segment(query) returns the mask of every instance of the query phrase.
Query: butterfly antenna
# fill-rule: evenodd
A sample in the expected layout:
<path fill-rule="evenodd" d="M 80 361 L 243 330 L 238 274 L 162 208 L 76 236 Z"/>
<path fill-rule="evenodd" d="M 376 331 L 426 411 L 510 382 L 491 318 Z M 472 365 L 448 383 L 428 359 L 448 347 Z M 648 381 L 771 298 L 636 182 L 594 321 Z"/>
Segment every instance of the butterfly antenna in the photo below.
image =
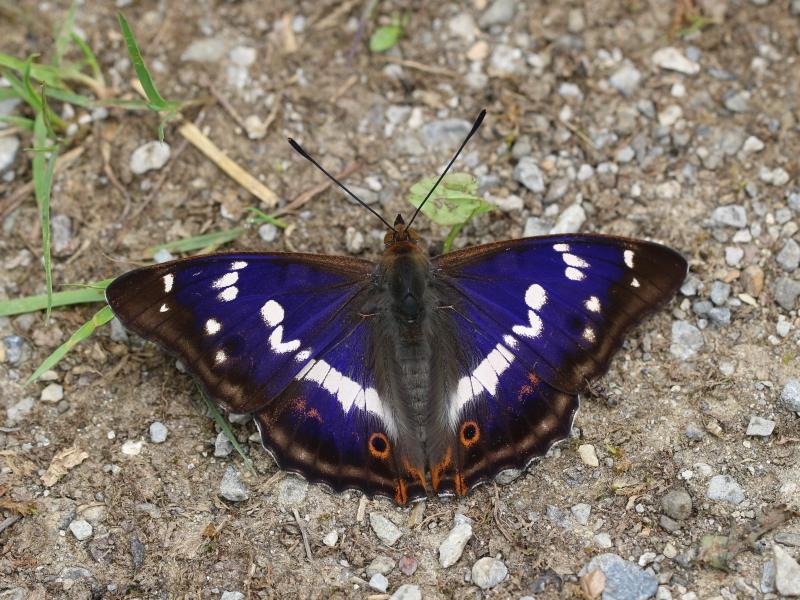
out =
<path fill-rule="evenodd" d="M 433 186 L 413 214 L 406 228 L 409 229 L 418 214 L 426 202 L 431 196 L 454 163 L 468 142 L 481 126 L 487 111 L 483 108 L 477 117 L 470 131 L 463 141 L 453 157 L 450 161 Z"/>
<path fill-rule="evenodd" d="M 292 138 L 288 138 L 288 142 L 296 152 L 309 161 L 321 171 L 332 181 L 351 197 L 369 211 L 381 220 L 388 228 L 396 233 L 396 229 L 378 213 L 352 192 L 337 179 L 332 175 L 313 158 Z"/>

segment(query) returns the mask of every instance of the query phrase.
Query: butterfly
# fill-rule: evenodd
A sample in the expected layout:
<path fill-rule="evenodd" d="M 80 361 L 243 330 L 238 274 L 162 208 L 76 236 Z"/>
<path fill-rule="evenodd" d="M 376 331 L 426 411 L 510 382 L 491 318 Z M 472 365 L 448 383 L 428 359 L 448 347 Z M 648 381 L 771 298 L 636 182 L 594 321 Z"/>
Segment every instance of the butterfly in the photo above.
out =
<path fill-rule="evenodd" d="M 544 236 L 491 243 L 429 258 L 413 225 L 422 201 L 407 226 L 401 216 L 387 225 L 384 254 L 377 263 L 352 257 L 273 252 L 241 252 L 200 256 L 136 269 L 115 279 L 105 291 L 109 306 L 127 328 L 178 356 L 211 398 L 236 413 L 252 413 L 264 445 L 281 467 L 339 492 L 349 489 L 392 498 L 401 505 L 431 494 L 462 496 L 506 469 L 522 469 L 568 435 L 588 382 L 604 374 L 629 329 L 673 297 L 687 273 L 687 263 L 679 253 L 663 245 L 619 237 L 573 234 Z M 437 182 L 443 177 L 483 119 L 485 110 Z M 291 139 L 293 148 L 331 176 Z"/>

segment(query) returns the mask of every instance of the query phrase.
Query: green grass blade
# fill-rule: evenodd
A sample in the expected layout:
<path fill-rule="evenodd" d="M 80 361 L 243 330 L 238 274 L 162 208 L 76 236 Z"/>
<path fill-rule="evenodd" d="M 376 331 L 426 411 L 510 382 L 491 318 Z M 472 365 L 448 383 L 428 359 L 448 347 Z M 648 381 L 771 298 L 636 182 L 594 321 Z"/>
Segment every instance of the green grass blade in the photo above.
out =
<path fill-rule="evenodd" d="M 45 83 L 49 86 L 63 88 L 63 85 L 60 79 L 59 72 L 53 66 L 34 63 L 31 66 L 31 76 L 38 81 Z M 22 73 L 24 69 L 25 61 L 4 53 L 0 53 L 0 66 Z"/>
<path fill-rule="evenodd" d="M 160 250 L 182 253 L 214 247 L 220 246 L 233 240 L 240 236 L 244 231 L 243 227 L 233 228 L 233 229 L 215 232 L 158 245 L 146 249 L 146 254 L 151 256 Z"/>
<path fill-rule="evenodd" d="M 118 15 L 118 19 L 127 48 L 129 56 L 135 71 L 140 82 L 151 105 L 157 110 L 165 110 L 169 108 L 167 101 L 160 95 L 150 74 L 145 64 L 132 30 L 121 12 Z"/>
<path fill-rule="evenodd" d="M 24 130 L 32 132 L 33 131 L 34 121 L 28 118 L 11 115 L 0 117 L 0 121 L 4 122 Z"/>
<path fill-rule="evenodd" d="M 281 229 L 285 229 L 288 227 L 288 223 L 276 217 L 267 214 L 255 207 L 249 207 L 246 209 L 254 215 L 247 221 L 254 223 L 261 222 L 270 223 Z"/>
<path fill-rule="evenodd" d="M 146 102 L 141 100 L 127 99 L 108 98 L 97 101 L 97 105 L 123 108 L 127 110 L 149 110 L 150 108 Z"/>
<path fill-rule="evenodd" d="M 61 89 L 46 87 L 45 90 L 46 97 L 62 102 L 89 109 L 95 108 L 96 104 L 94 100 L 88 97 Z"/>
<path fill-rule="evenodd" d="M 460 232 L 464 228 L 465 223 L 461 223 L 453 226 L 444 242 L 443 247 L 443 253 L 448 253 L 451 251 L 454 241 Z"/>
<path fill-rule="evenodd" d="M 52 293 L 51 306 L 56 307 L 87 303 L 104 302 L 104 291 L 113 279 L 107 279 L 84 286 L 78 289 Z M 46 309 L 48 304 L 48 294 L 42 294 L 20 298 L 0 301 L 0 316 L 9 316 L 33 312 Z"/>
<path fill-rule="evenodd" d="M 35 198 L 39 209 L 39 215 L 42 237 L 42 245 L 47 294 L 46 315 L 49 319 L 52 305 L 52 271 L 50 229 L 50 198 L 53 175 L 57 153 L 57 147 L 53 146 L 47 150 L 43 150 L 47 144 L 47 131 L 43 112 L 37 112 L 34 124 L 34 145 L 36 149 L 32 161 L 32 166 Z"/>
<path fill-rule="evenodd" d="M 28 385 L 38 379 L 46 371 L 52 368 L 75 346 L 82 341 L 91 336 L 97 328 L 111 321 L 114 315 L 110 307 L 106 306 L 99 311 L 88 321 L 72 334 L 72 336 L 45 359 L 28 379 L 25 385 Z"/>
<path fill-rule="evenodd" d="M 76 10 L 76 2 L 73 0 L 64 19 L 59 28 L 56 36 L 53 63 L 57 67 L 61 65 L 63 59 L 68 49 L 71 39 L 71 35 L 74 29 L 75 16 Z"/>
<path fill-rule="evenodd" d="M 31 84 L 31 67 L 33 59 L 36 55 L 30 55 L 25 62 L 22 73 L 23 77 L 22 82 L 25 90 L 26 96 L 30 97 L 34 103 L 31 105 L 37 112 L 44 109 L 38 94 Z"/>
<path fill-rule="evenodd" d="M 2 74 L 9 84 L 14 93 L 35 110 L 39 110 L 39 102 L 36 96 L 31 97 L 22 81 L 18 78 L 10 71 L 6 69 L 3 69 Z"/>
<path fill-rule="evenodd" d="M 238 441 L 232 431 L 228 422 L 219 411 L 215 403 L 207 395 L 198 385 L 198 389 L 207 407 L 209 412 L 217 425 L 225 435 L 228 440 L 240 456 L 248 469 L 254 476 L 256 473 L 252 461 L 244 452 Z"/>
<path fill-rule="evenodd" d="M 11 87 L 0 87 L 0 101 L 3 101 L 11 99 L 20 98 L 19 94 Z"/>
<path fill-rule="evenodd" d="M 84 57 L 84 62 L 88 66 L 92 73 L 92 77 L 104 87 L 105 87 L 105 80 L 96 57 L 92 50 L 86 41 L 73 31 L 71 31 L 71 40 L 79 47 Z"/>

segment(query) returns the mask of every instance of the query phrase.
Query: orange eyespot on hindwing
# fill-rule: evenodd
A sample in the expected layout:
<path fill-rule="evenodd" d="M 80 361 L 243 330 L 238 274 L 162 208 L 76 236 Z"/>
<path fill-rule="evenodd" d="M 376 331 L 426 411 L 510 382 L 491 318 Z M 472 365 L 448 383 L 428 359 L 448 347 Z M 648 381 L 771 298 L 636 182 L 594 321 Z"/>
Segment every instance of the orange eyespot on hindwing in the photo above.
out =
<path fill-rule="evenodd" d="M 469 447 L 476 443 L 480 438 L 480 429 L 478 425 L 475 421 L 469 420 L 471 421 L 465 421 L 462 425 L 459 432 L 459 438 L 462 445 L 466 447 Z"/>
<path fill-rule="evenodd" d="M 376 432 L 370 436 L 368 443 L 368 448 L 371 455 L 376 458 L 381 459 L 385 459 L 389 456 L 390 450 L 390 445 L 387 437 L 384 433 Z"/>

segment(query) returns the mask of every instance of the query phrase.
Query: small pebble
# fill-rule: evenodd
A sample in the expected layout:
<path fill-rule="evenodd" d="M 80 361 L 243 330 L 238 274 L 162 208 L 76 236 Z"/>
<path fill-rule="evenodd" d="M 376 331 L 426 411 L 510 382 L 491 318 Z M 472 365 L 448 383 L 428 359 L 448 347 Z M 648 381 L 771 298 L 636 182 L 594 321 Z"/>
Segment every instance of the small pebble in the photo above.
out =
<path fill-rule="evenodd" d="M 785 271 L 792 272 L 800 266 L 800 245 L 794 239 L 788 239 L 776 257 L 778 263 Z"/>
<path fill-rule="evenodd" d="M 258 230 L 259 237 L 266 242 L 270 243 L 274 241 L 278 237 L 279 230 L 277 226 L 271 223 L 265 223 L 260 226 Z"/>
<path fill-rule="evenodd" d="M 748 223 L 745 208 L 740 205 L 728 205 L 717 207 L 712 214 L 712 220 L 716 223 L 720 225 L 732 227 L 739 229 L 746 227 Z"/>
<path fill-rule="evenodd" d="M 751 416 L 747 429 L 746 435 L 751 436 L 756 436 L 767 437 L 771 435 L 775 426 L 775 421 L 756 416 Z"/>
<path fill-rule="evenodd" d="M 181 61 L 186 61 L 205 62 L 212 63 L 217 62 L 224 56 L 227 45 L 223 39 L 217 38 L 205 38 L 194 41 L 185 49 L 180 58 Z"/>
<path fill-rule="evenodd" d="M 371 577 L 377 573 L 386 575 L 393 570 L 396 565 L 395 560 L 388 556 L 381 555 L 374 558 L 370 564 L 366 567 L 366 576 Z"/>
<path fill-rule="evenodd" d="M 20 142 L 18 138 L 13 136 L 7 136 L 5 137 L 0 137 L 0 173 L 1 173 L 13 165 L 20 145 Z"/>
<path fill-rule="evenodd" d="M 174 256 L 167 250 L 162 248 L 154 253 L 153 259 L 155 263 L 163 263 L 168 262 L 174 259 Z"/>
<path fill-rule="evenodd" d="M 351 254 L 358 254 L 364 250 L 365 238 L 363 233 L 351 226 L 345 230 L 345 243 L 347 251 Z"/>
<path fill-rule="evenodd" d="M 715 305 L 719 306 L 724 305 L 730 296 L 731 292 L 731 285 L 721 281 L 712 282 L 709 294 L 711 300 Z"/>
<path fill-rule="evenodd" d="M 403 574 L 409 577 L 415 573 L 418 567 L 418 560 L 411 556 L 402 556 L 398 563 L 398 567 Z"/>
<path fill-rule="evenodd" d="M 335 547 L 338 541 L 338 533 L 336 529 L 332 530 L 322 538 L 323 544 L 331 548 Z"/>
<path fill-rule="evenodd" d="M 686 321 L 681 320 L 673 322 L 672 329 L 672 342 L 670 346 L 670 351 L 672 355 L 681 360 L 687 360 L 695 355 L 704 345 L 704 340 L 702 332 L 695 326 Z"/>
<path fill-rule="evenodd" d="M 389 598 L 389 600 L 422 600 L 422 594 L 418 585 L 412 584 L 402 584 Z"/>
<path fill-rule="evenodd" d="M 224 431 L 220 431 L 216 436 L 214 446 L 214 456 L 216 457 L 223 458 L 229 456 L 234 450 L 233 446 Z"/>
<path fill-rule="evenodd" d="M 684 520 L 691 516 L 693 506 L 692 499 L 688 492 L 682 488 L 675 488 L 664 495 L 661 500 L 661 505 L 663 513 L 673 519 L 679 521 Z"/>
<path fill-rule="evenodd" d="M 508 576 L 508 570 L 504 563 L 499 559 L 492 557 L 483 557 L 474 563 L 472 570 L 472 582 L 485 590 L 493 588 L 503 581 Z"/>
<path fill-rule="evenodd" d="M 588 524 L 589 519 L 591 512 L 591 505 L 584 503 L 580 503 L 571 507 L 570 511 L 575 519 L 579 524 L 584 526 Z"/>
<path fill-rule="evenodd" d="M 789 379 L 784 386 L 780 395 L 780 400 L 781 404 L 790 410 L 796 412 L 800 412 L 800 382 L 796 379 Z"/>
<path fill-rule="evenodd" d="M 466 546 L 473 534 L 471 523 L 467 518 L 457 514 L 455 518 L 455 524 L 445 539 L 439 547 L 439 561 L 442 568 L 447 568 L 458 562 Z"/>
<path fill-rule="evenodd" d="M 737 505 L 744 501 L 745 497 L 743 490 L 737 481 L 729 475 L 715 475 L 709 482 L 707 487 L 706 496 L 711 500 L 728 502 L 732 504 Z"/>
<path fill-rule="evenodd" d="M 245 596 L 242 592 L 236 591 L 225 591 L 220 595 L 220 600 L 245 600 Z"/>
<path fill-rule="evenodd" d="M 610 85 L 624 96 L 629 97 L 634 94 L 638 88 L 642 78 L 641 72 L 634 66 L 627 61 L 623 66 L 613 73 L 609 80 Z"/>
<path fill-rule="evenodd" d="M 598 458 L 596 454 L 595 447 L 591 444 L 583 444 L 578 447 L 577 452 L 583 463 L 591 467 L 599 467 L 599 462 Z"/>
<path fill-rule="evenodd" d="M 518 162 L 513 171 L 513 178 L 524 186 L 529 190 L 537 194 L 545 191 L 544 176 L 535 159 L 531 157 L 524 157 Z"/>
<path fill-rule="evenodd" d="M 658 579 L 649 572 L 613 553 L 608 553 L 595 556 L 579 573 L 580 577 L 599 569 L 605 576 L 606 582 L 602 597 L 608 600 L 612 599 L 619 600 L 643 600 L 651 597 L 655 594 L 658 587 Z"/>
<path fill-rule="evenodd" d="M 514 17 L 516 10 L 516 0 L 495 0 L 483 14 L 479 17 L 479 25 L 485 29 L 495 25 L 505 25 L 511 22 Z"/>
<path fill-rule="evenodd" d="M 49 403 L 56 403 L 63 399 L 64 395 L 63 387 L 59 384 L 55 383 L 51 383 L 43 389 L 40 396 L 40 400 Z"/>
<path fill-rule="evenodd" d="M 386 592 L 388 588 L 389 584 L 388 580 L 383 574 L 379 573 L 375 573 L 369 580 L 369 585 L 374 589 L 381 592 Z"/>
<path fill-rule="evenodd" d="M 141 453 L 144 443 L 143 441 L 139 440 L 128 440 L 124 442 L 121 448 L 121 452 L 125 455 L 130 456 L 135 456 Z"/>
<path fill-rule="evenodd" d="M 732 112 L 738 113 L 742 113 L 747 111 L 749 107 L 750 92 L 744 90 L 740 90 L 724 96 L 723 103 L 725 108 Z"/>
<path fill-rule="evenodd" d="M 611 538 L 609 534 L 605 532 L 598 532 L 593 538 L 595 543 L 599 548 L 606 549 L 611 548 L 613 544 Z"/>
<path fill-rule="evenodd" d="M 372 511 L 369 515 L 370 524 L 373 531 L 380 540 L 388 546 L 392 546 L 403 534 L 401 530 L 393 523 L 388 519 L 379 513 Z"/>
<path fill-rule="evenodd" d="M 700 70 L 700 65 L 688 58 L 676 48 L 672 47 L 666 47 L 658 50 L 652 55 L 652 60 L 655 65 L 663 69 L 674 71 L 689 75 L 696 75 Z"/>
<path fill-rule="evenodd" d="M 151 423 L 149 428 L 150 438 L 152 443 L 160 444 L 166 441 L 168 433 L 168 431 L 165 425 L 159 421 Z"/>
<path fill-rule="evenodd" d="M 779 544 L 773 544 L 775 571 L 775 587 L 778 593 L 787 596 L 800 596 L 800 566 L 796 560 L 785 550 Z"/>
<path fill-rule="evenodd" d="M 774 297 L 776 302 L 785 310 L 790 311 L 794 309 L 800 294 L 800 281 L 795 280 L 787 277 L 780 277 L 775 281 L 774 290 Z"/>
<path fill-rule="evenodd" d="M 745 292 L 754 298 L 758 298 L 763 290 L 764 282 L 764 271 L 757 265 L 749 265 L 742 273 L 740 280 Z"/>
<path fill-rule="evenodd" d="M 170 157 L 171 151 L 170 147 L 167 143 L 158 141 L 152 141 L 139 146 L 133 153 L 130 160 L 130 168 L 133 173 L 137 175 L 143 174 L 151 170 L 156 170 L 160 169 L 166 164 Z"/>
<path fill-rule="evenodd" d="M 240 479 L 238 472 L 231 464 L 226 469 L 219 487 L 219 495 L 225 499 L 232 502 L 240 502 L 249 499 L 249 492 L 244 484 Z"/>
<path fill-rule="evenodd" d="M 586 220 L 587 216 L 585 211 L 581 204 L 576 202 L 565 209 L 558 218 L 555 225 L 550 232 L 552 234 L 577 233 L 580 229 Z"/>
<path fill-rule="evenodd" d="M 93 534 L 93 526 L 85 520 L 80 519 L 72 521 L 69 525 L 70 530 L 78 541 L 83 541 L 87 539 Z"/>

